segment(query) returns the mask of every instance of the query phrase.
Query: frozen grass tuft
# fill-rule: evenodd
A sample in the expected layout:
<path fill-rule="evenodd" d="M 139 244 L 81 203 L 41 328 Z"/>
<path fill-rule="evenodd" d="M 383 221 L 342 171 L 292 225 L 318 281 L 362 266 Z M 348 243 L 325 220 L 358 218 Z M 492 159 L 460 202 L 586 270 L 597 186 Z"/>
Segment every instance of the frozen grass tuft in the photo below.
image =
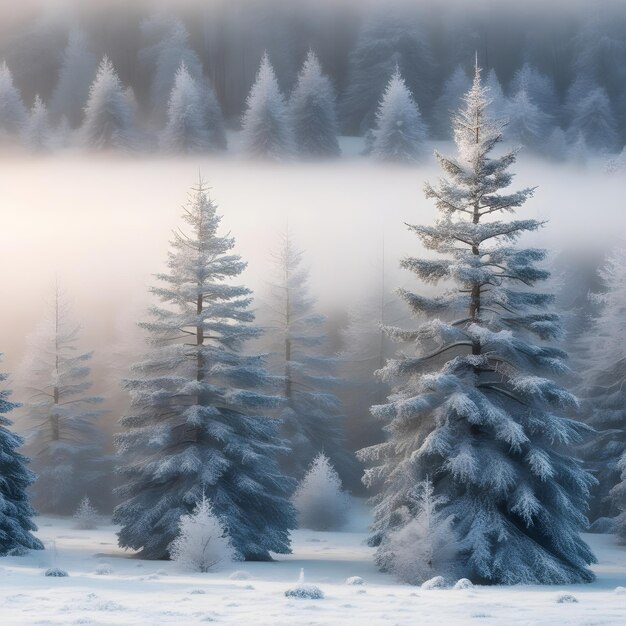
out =
<path fill-rule="evenodd" d="M 67 571 L 57 567 L 51 567 L 44 572 L 44 575 L 48 577 L 68 577 L 69 575 Z"/>

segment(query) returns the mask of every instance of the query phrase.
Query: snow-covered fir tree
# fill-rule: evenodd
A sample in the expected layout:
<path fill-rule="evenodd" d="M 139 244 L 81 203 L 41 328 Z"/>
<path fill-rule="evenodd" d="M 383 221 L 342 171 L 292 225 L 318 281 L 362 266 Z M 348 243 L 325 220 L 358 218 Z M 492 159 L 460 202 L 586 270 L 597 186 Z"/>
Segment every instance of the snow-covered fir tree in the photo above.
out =
<path fill-rule="evenodd" d="M 4 60 L 0 66 L 0 139 L 19 136 L 28 118 L 28 112 L 22 100 L 20 92 L 15 85 L 13 79 L 13 75 Z"/>
<path fill-rule="evenodd" d="M 586 145 L 593 150 L 599 152 L 614 152 L 618 146 L 618 127 L 609 97 L 604 89 L 598 86 L 584 95 L 576 104 L 568 131 L 571 137 L 577 139 L 580 135 L 584 138 Z"/>
<path fill-rule="evenodd" d="M 340 104 L 342 125 L 349 134 L 364 134 L 374 126 L 377 107 L 384 89 L 397 66 L 407 82 L 407 86 L 423 110 L 429 110 L 432 103 L 432 80 L 435 74 L 435 65 L 431 49 L 420 22 L 419 10 L 414 4 L 405 3 L 401 6 L 372 5 L 363 20 L 354 49 L 349 56 L 349 83 Z"/>
<path fill-rule="evenodd" d="M 135 147 L 137 138 L 135 124 L 133 103 L 121 82 L 109 58 L 105 56 L 99 65 L 96 76 L 90 88 L 88 101 L 85 109 L 84 122 L 81 130 L 83 143 L 88 149 L 101 150 L 113 148 L 130 149 Z"/>
<path fill-rule="evenodd" d="M 82 530 L 92 530 L 97 528 L 99 516 L 97 510 L 93 507 L 89 498 L 85 495 L 81 500 L 73 516 L 74 528 Z"/>
<path fill-rule="evenodd" d="M 255 82 L 247 99 L 247 107 L 242 120 L 242 142 L 244 151 L 248 156 L 274 159 L 279 160 L 288 157 L 293 151 L 293 139 L 289 122 L 287 109 L 283 95 L 268 56 L 265 52 L 262 58 Z"/>
<path fill-rule="evenodd" d="M 203 182 L 193 189 L 183 216 L 187 229 L 173 234 L 167 272 L 157 275 L 160 285 L 151 290 L 161 303 L 151 308 L 151 320 L 140 324 L 148 333 L 150 348 L 144 359 L 133 366 L 134 377 L 124 382 L 131 399 L 130 412 L 120 420 L 126 431 L 116 436 L 124 484 L 117 491 L 122 502 L 115 510 L 114 519 L 120 526 L 119 545 L 137 550 L 146 559 L 168 559 L 168 547 L 178 534 L 180 517 L 191 513 L 204 494 L 210 499 L 215 514 L 227 525 L 234 548 L 247 560 L 270 560 L 270 552 L 289 553 L 289 530 L 295 526 L 295 512 L 288 499 L 295 483 L 280 472 L 275 456 L 288 450 L 279 436 L 277 420 L 266 415 L 280 404 L 280 398 L 262 391 L 276 381 L 266 372 L 262 356 L 243 354 L 242 344 L 260 334 L 250 307 L 252 297 L 248 288 L 233 283 L 247 265 L 233 251 L 234 239 L 217 234 L 221 220 Z"/>
<path fill-rule="evenodd" d="M 153 111 L 159 120 L 164 120 L 167 116 L 171 94 L 176 82 L 177 76 L 180 66 L 184 64 L 190 76 L 199 83 L 202 79 L 202 64 L 197 54 L 190 46 L 190 35 L 181 20 L 165 11 L 158 11 L 141 22 L 140 28 L 144 45 L 139 52 L 140 60 L 152 75 L 150 87 L 150 99 Z"/>
<path fill-rule="evenodd" d="M 526 92 L 528 98 L 535 105 L 545 114 L 551 118 L 556 119 L 558 115 L 559 107 L 559 97 L 553 79 L 549 76 L 542 73 L 534 67 L 530 63 L 526 62 L 521 68 L 516 71 L 509 86 L 509 93 L 512 98 L 521 91 Z"/>
<path fill-rule="evenodd" d="M 341 479 L 324 453 L 320 452 L 313 460 L 306 474 L 299 484 L 293 497 L 293 501 L 298 513 L 299 527 L 321 531 L 340 531 L 347 522 L 350 503 L 349 495 L 343 491 Z"/>
<path fill-rule="evenodd" d="M 422 119 L 419 109 L 397 67 L 383 94 L 376 116 L 376 126 L 373 132 L 373 139 L 371 152 L 373 157 L 383 161 L 412 162 L 417 160 L 424 155 L 427 131 L 426 126 Z"/>
<path fill-rule="evenodd" d="M 203 108 L 206 124 L 209 134 L 209 141 L 212 150 L 225 150 L 228 144 L 226 134 L 226 129 L 222 109 L 212 84 L 208 79 L 203 79 L 200 84 L 201 90 L 201 96 L 203 100 Z"/>
<path fill-rule="evenodd" d="M 163 151 L 170 153 L 190 153 L 207 151 L 210 147 L 210 139 L 208 130 L 206 126 L 206 119 L 201 89 L 197 82 L 189 73 L 185 65 L 181 64 L 176 74 L 168 105 L 167 118 L 167 124 L 160 137 L 160 146 Z"/>
<path fill-rule="evenodd" d="M 506 115 L 508 122 L 505 131 L 506 138 L 511 141 L 533 150 L 542 151 L 545 147 L 546 138 L 552 129 L 553 120 L 530 96 L 526 89 L 522 88 L 510 98 L 506 110 Z"/>
<path fill-rule="evenodd" d="M 240 558 L 233 546 L 225 524 L 215 514 L 209 500 L 204 495 L 190 514 L 181 515 L 179 526 L 179 533 L 169 547 L 170 558 L 186 570 L 204 573 L 218 569 Z"/>
<path fill-rule="evenodd" d="M 485 80 L 485 85 L 489 91 L 489 97 L 490 103 L 488 109 L 490 115 L 496 120 L 506 118 L 507 112 L 507 99 L 503 92 L 502 86 L 494 69 L 492 67 L 489 71 Z M 458 105 L 460 105 L 462 101 L 458 101 Z"/>
<path fill-rule="evenodd" d="M 438 137 L 445 138 L 450 137 L 450 121 L 454 113 L 461 105 L 465 94 L 471 86 L 471 80 L 464 68 L 459 64 L 443 85 L 442 92 L 438 99 L 434 108 L 434 128 Z"/>
<path fill-rule="evenodd" d="M 432 482 L 427 478 L 417 485 L 411 501 L 411 505 L 398 512 L 402 520 L 397 529 L 389 533 L 377 551 L 376 562 L 381 569 L 394 575 L 404 582 L 415 585 L 420 584 L 438 575 L 451 579 L 455 578 L 458 554 L 460 547 L 453 528 L 454 514 L 444 516 L 440 510 L 447 502 L 446 496 L 435 495 Z"/>
<path fill-rule="evenodd" d="M 522 206 L 534 190 L 506 191 L 514 176 L 507 170 L 517 160 L 515 151 L 493 156 L 492 152 L 502 140 L 502 126 L 487 115 L 488 97 L 477 66 L 472 87 L 453 123 L 458 154 L 455 158 L 437 157 L 446 176 L 435 186 L 425 185 L 426 197 L 434 199 L 441 215 L 434 226 L 409 226 L 426 248 L 444 256 L 438 259 L 406 258 L 401 264 L 427 283 L 447 282 L 451 288 L 435 296 L 399 290 L 415 314 L 427 316 L 416 330 L 389 329 L 390 334 L 415 342 L 416 354 L 389 360 L 382 373 L 395 382 L 388 403 L 372 407 L 373 413 L 387 423 L 388 442 L 362 450 L 361 458 L 373 464 L 363 478 L 368 486 L 380 485 L 380 495 L 375 497 L 373 539 L 383 545 L 390 534 L 402 528 L 406 512 L 415 513 L 412 495 L 417 484 L 431 476 L 434 496 L 448 498 L 439 510 L 444 519 L 453 514 L 453 529 L 460 543 L 459 573 L 477 582 L 534 584 L 588 582 L 595 578 L 586 565 L 595 561 L 593 555 L 578 533 L 585 528 L 588 493 L 594 480 L 570 454 L 588 428 L 562 415 L 577 406 L 577 399 L 556 382 L 556 376 L 566 373 L 565 353 L 549 343 L 560 336 L 559 318 L 548 309 L 553 297 L 530 289 L 550 274 L 536 265 L 545 258 L 544 250 L 514 246 L 519 237 L 542 226 L 537 220 L 505 220 L 500 217 Z"/>
<path fill-rule="evenodd" d="M 78 28 L 70 31 L 67 44 L 62 57 L 58 81 L 50 101 L 50 110 L 55 122 L 65 118 L 72 128 L 78 128 L 82 123 L 85 106 L 88 100 L 90 87 L 95 77 L 98 65 L 97 56 L 91 51 L 86 33 Z"/>
<path fill-rule="evenodd" d="M 615 520 L 615 531 L 619 539 L 622 543 L 626 543 L 626 453 L 620 458 L 619 467 L 622 470 L 620 482 L 614 486 L 610 493 L 610 495 L 619 513 Z"/>
<path fill-rule="evenodd" d="M 31 533 L 37 529 L 31 518 L 35 515 L 27 490 L 35 480 L 35 476 L 27 467 L 28 459 L 18 451 L 24 440 L 9 429 L 13 422 L 5 415 L 19 406 L 9 400 L 10 392 L 6 389 L 0 389 L 0 477 L 0 503 L 0 556 L 5 556 L 13 550 L 17 555 L 31 549 L 43 549 L 43 544 Z M 0 372 L 0 384 L 8 378 L 6 374 Z"/>
<path fill-rule="evenodd" d="M 292 450 L 281 459 L 285 470 L 298 480 L 303 476 L 314 457 L 323 451 L 328 457 L 344 478 L 351 465 L 344 447 L 344 418 L 340 401 L 336 394 L 343 381 L 336 377 L 337 359 L 328 353 L 325 329 L 325 317 L 315 312 L 315 303 L 308 291 L 308 271 L 303 265 L 303 253 L 295 247 L 287 231 L 280 247 L 274 255 L 275 267 L 274 281 L 270 286 L 266 308 L 268 333 L 267 340 L 271 354 L 269 362 L 274 374 L 284 377 L 283 392 L 285 403 L 281 413 L 282 431 Z"/>
<path fill-rule="evenodd" d="M 101 408 L 102 398 L 91 394 L 90 366 L 92 352 L 81 352 L 79 348 L 80 325 L 72 319 L 69 303 L 57 287 L 51 311 L 28 338 L 28 348 L 21 367 L 20 377 L 24 387 L 25 401 L 21 411 L 23 423 L 27 426 L 25 450 L 32 459 L 32 467 L 39 477 L 32 489 L 35 506 L 43 513 L 71 514 L 75 509 L 84 493 L 100 504 L 107 501 L 108 458 L 106 454 L 104 437 L 98 426 L 99 419 L 108 412 Z"/>
<path fill-rule="evenodd" d="M 309 50 L 306 59 L 298 76 L 298 80 L 289 100 L 289 119 L 293 133 L 296 151 L 300 156 L 316 158 L 320 157 L 337 156 L 340 152 L 337 136 L 338 132 L 338 126 L 335 106 L 335 91 L 329 78 L 323 74 L 318 58 L 313 51 Z"/>
<path fill-rule="evenodd" d="M 38 95 L 36 95 L 29 117 L 24 126 L 23 135 L 23 139 L 25 143 L 32 151 L 39 152 L 49 150 L 51 147 L 52 135 L 49 123 L 49 117 L 47 108 L 45 104 Z"/>
<path fill-rule="evenodd" d="M 626 452 L 626 349 L 621 338 L 626 336 L 626 248 L 622 245 L 615 248 L 599 272 L 602 287 L 590 296 L 595 309 L 592 319 L 583 326 L 584 332 L 577 342 L 577 349 L 579 353 L 581 384 L 578 392 L 584 401 L 585 421 L 598 432 L 582 447 L 582 456 L 599 483 L 593 491 L 592 518 L 613 516 L 619 511 L 609 496 L 610 490 L 619 482 L 621 473 L 620 460 Z"/>

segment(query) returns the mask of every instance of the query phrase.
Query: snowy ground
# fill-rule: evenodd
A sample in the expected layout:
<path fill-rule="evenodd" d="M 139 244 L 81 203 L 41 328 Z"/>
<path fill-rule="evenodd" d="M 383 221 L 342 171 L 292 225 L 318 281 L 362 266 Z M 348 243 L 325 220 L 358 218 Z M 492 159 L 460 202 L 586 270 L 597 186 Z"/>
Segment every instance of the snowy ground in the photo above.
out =
<path fill-rule="evenodd" d="M 337 533 L 295 532 L 293 554 L 272 563 L 241 563 L 220 572 L 194 575 L 180 572 L 174 563 L 141 561 L 116 548 L 115 527 L 107 526 L 94 531 L 75 531 L 70 520 L 40 516 L 38 533 L 48 549 L 20 558 L 11 556 L 0 560 L 0 624 L 7 626 L 30 624 L 111 624 L 184 625 L 209 622 L 244 625 L 338 624 L 345 625 L 471 624 L 476 621 L 494 624 L 626 624 L 626 548 L 616 544 L 612 536 L 587 535 L 601 563 L 594 568 L 599 579 L 592 585 L 552 587 L 477 587 L 467 590 L 424 590 L 395 582 L 392 578 L 376 571 L 372 561 L 372 549 L 365 544 L 366 530 L 356 521 L 351 532 Z M 322 600 L 287 599 L 283 594 L 298 578 L 300 568 L 304 568 L 306 581 L 318 585 L 326 595 Z M 43 572 L 52 565 L 68 570 L 68 578 L 45 578 Z M 345 580 L 353 575 L 366 579 L 363 586 L 346 585 Z M 229 578 L 237 570 L 246 572 L 248 579 Z M 572 595 L 578 602 L 558 602 L 560 596 Z"/>

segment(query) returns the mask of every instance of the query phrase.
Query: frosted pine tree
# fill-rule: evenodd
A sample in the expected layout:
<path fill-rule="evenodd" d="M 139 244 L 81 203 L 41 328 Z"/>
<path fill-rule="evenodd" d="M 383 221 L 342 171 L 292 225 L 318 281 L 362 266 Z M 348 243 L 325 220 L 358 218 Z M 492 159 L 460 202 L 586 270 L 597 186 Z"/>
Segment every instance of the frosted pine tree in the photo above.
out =
<path fill-rule="evenodd" d="M 605 90 L 599 86 L 587 93 L 576 104 L 573 114 L 571 124 L 568 131 L 571 138 L 575 141 L 580 135 L 584 138 L 586 145 L 593 150 L 598 152 L 607 151 L 611 152 L 616 151 L 618 144 L 618 127 L 610 100 Z"/>
<path fill-rule="evenodd" d="M 592 509 L 594 517 L 614 516 L 619 510 L 609 496 L 609 492 L 620 480 L 621 469 L 620 460 L 626 452 L 626 349 L 620 338 L 626 336 L 626 247 L 617 247 L 599 272 L 603 287 L 591 297 L 597 312 L 576 345 L 581 354 L 580 372 L 582 379 L 578 394 L 585 400 L 583 413 L 586 417 L 585 421 L 598 432 L 582 448 L 583 458 L 599 482 L 593 492 Z"/>
<path fill-rule="evenodd" d="M 551 116 L 544 112 L 540 106 L 532 100 L 527 90 L 522 88 L 511 97 L 506 108 L 506 114 L 508 121 L 505 133 L 507 139 L 530 149 L 541 151 L 545 149 L 546 139 L 553 127 L 553 120 Z"/>
<path fill-rule="evenodd" d="M 28 112 L 23 102 L 19 91 L 14 84 L 12 74 L 4 60 L 0 66 L 0 139 L 8 137 L 14 137 L 19 135 L 22 131 L 28 117 Z"/>
<path fill-rule="evenodd" d="M 27 490 L 35 480 L 35 476 L 27 467 L 28 459 L 18 452 L 24 440 L 9 429 L 12 423 L 5 415 L 19 406 L 9 400 L 10 391 L 0 388 L 0 477 L 0 501 L 2 505 L 0 509 L 0 556 L 5 556 L 10 553 L 20 554 L 29 549 L 43 549 L 43 544 L 31 533 L 37 529 L 31 518 L 35 515 Z M 8 378 L 6 374 L 0 372 L 0 384 Z"/>
<path fill-rule="evenodd" d="M 253 86 L 247 99 L 247 107 L 242 120 L 242 130 L 243 150 L 248 156 L 274 159 L 279 160 L 288 157 L 293 151 L 293 141 L 290 129 L 286 105 L 272 66 L 266 52 L 263 57 Z"/>
<path fill-rule="evenodd" d="M 84 109 L 88 99 L 90 86 L 95 77 L 98 64 L 97 57 L 90 49 L 87 36 L 82 30 L 74 29 L 69 34 L 67 45 L 63 53 L 58 81 L 51 98 L 50 109 L 55 121 L 65 118 L 72 128 L 77 128 L 82 124 Z"/>
<path fill-rule="evenodd" d="M 434 109 L 435 129 L 439 137 L 446 138 L 450 137 L 450 120 L 455 111 L 462 105 L 464 95 L 471 86 L 471 80 L 464 68 L 459 64 L 454 70 L 450 77 L 445 81 L 441 94 L 437 100 Z"/>
<path fill-rule="evenodd" d="M 387 403 L 372 407 L 373 413 L 387 423 L 388 442 L 362 450 L 361 457 L 373 464 L 363 479 L 368 486 L 380 485 L 380 495 L 375 497 L 374 539 L 383 546 L 390 534 L 403 527 L 405 512 L 414 513 L 412 496 L 415 486 L 431 476 L 435 496 L 448 498 L 439 510 L 444 518 L 454 515 L 453 529 L 461 544 L 459 556 L 460 573 L 476 581 L 505 584 L 533 584 L 588 582 L 595 578 L 587 566 L 595 558 L 578 533 L 585 528 L 587 501 L 593 480 L 571 456 L 571 446 L 580 440 L 587 427 L 562 415 L 577 406 L 577 400 L 554 380 L 567 371 L 564 352 L 549 344 L 561 333 L 558 318 L 548 308 L 553 297 L 530 289 L 549 274 L 536 265 L 546 256 L 543 250 L 514 246 L 519 237 L 542 226 L 535 220 L 505 220 L 500 217 L 523 205 L 534 190 L 506 191 L 513 177 L 508 168 L 516 161 L 516 152 L 491 155 L 502 139 L 501 125 L 491 120 L 486 112 L 489 101 L 477 67 L 472 87 L 453 123 L 458 154 L 455 158 L 437 157 L 446 176 L 435 186 L 425 185 L 426 196 L 435 200 L 441 216 L 434 226 L 409 226 L 426 248 L 444 256 L 438 259 L 406 258 L 401 265 L 429 284 L 445 281 L 450 287 L 436 296 L 399 290 L 415 314 L 428 316 L 415 331 L 389 330 L 390 334 L 415 342 L 416 353 L 388 361 L 381 374 L 395 383 Z"/>
<path fill-rule="evenodd" d="M 308 271 L 302 265 L 303 253 L 295 247 L 286 232 L 281 246 L 275 255 L 275 279 L 270 289 L 267 311 L 269 316 L 267 337 L 271 354 L 270 363 L 275 374 L 284 377 L 283 394 L 286 402 L 281 414 L 283 432 L 292 449 L 283 459 L 283 465 L 291 476 L 300 479 L 315 456 L 323 450 L 342 476 L 350 466 L 344 447 L 344 420 L 341 404 L 336 393 L 343 382 L 336 377 L 337 360 L 327 352 L 327 338 L 324 331 L 325 317 L 315 312 L 315 304 L 308 292 Z"/>
<path fill-rule="evenodd" d="M 305 157 L 320 157 L 337 156 L 340 152 L 337 139 L 338 127 L 335 106 L 335 94 L 333 86 L 329 78 L 323 74 L 318 58 L 313 51 L 309 50 L 306 59 L 298 76 L 298 80 L 289 100 L 289 116 L 297 153 Z"/>
<path fill-rule="evenodd" d="M 619 513 L 615 521 L 615 530 L 618 537 L 622 543 L 626 543 L 626 452 L 620 459 L 619 467 L 622 470 L 620 482 L 614 486 L 610 493 L 610 495 Z"/>
<path fill-rule="evenodd" d="M 51 140 L 52 138 L 47 107 L 38 95 L 36 95 L 29 117 L 24 127 L 23 136 L 24 142 L 32 151 L 39 152 L 51 149 Z"/>
<path fill-rule="evenodd" d="M 81 130 L 83 143 L 88 149 L 99 150 L 114 148 L 129 149 L 134 147 L 136 143 L 136 135 L 133 104 L 128 93 L 124 88 L 109 58 L 105 56 L 99 65 L 95 79 L 90 88 L 88 101 L 86 106 L 83 126 Z"/>
<path fill-rule="evenodd" d="M 376 127 L 373 131 L 372 155 L 379 160 L 401 162 L 412 162 L 417 160 L 424 154 L 427 131 L 418 107 L 407 87 L 397 67 L 383 94 L 376 116 Z"/>
<path fill-rule="evenodd" d="M 484 84 L 489 91 L 489 97 L 490 103 L 488 109 L 489 114 L 496 120 L 505 118 L 506 114 L 507 100 L 503 92 L 502 86 L 494 69 L 492 67 L 488 73 Z M 460 106 L 461 102 L 458 103 Z"/>
<path fill-rule="evenodd" d="M 532 103 L 536 105 L 544 114 L 554 119 L 557 117 L 559 106 L 559 98 L 552 78 L 542 73 L 527 62 L 519 69 L 515 73 L 509 87 L 509 92 L 512 98 L 521 91 L 525 92 Z"/>
<path fill-rule="evenodd" d="M 148 334 L 150 348 L 143 360 L 133 365 L 133 378 L 125 382 L 131 401 L 130 412 L 120 420 L 126 431 L 116 436 L 124 484 L 117 491 L 122 502 L 115 510 L 114 519 L 120 526 L 119 545 L 141 551 L 142 558 L 168 559 L 168 548 L 178 534 L 180 517 L 190 514 L 204 495 L 211 501 L 213 511 L 228 527 L 233 546 L 247 560 L 270 560 L 270 552 L 289 553 L 289 530 L 295 526 L 295 511 L 287 499 L 295 484 L 280 472 L 275 456 L 286 451 L 276 420 L 266 414 L 280 404 L 280 399 L 261 390 L 277 383 L 266 371 L 262 356 L 242 354 L 243 343 L 261 334 L 250 308 L 251 296 L 248 288 L 233 283 L 247 265 L 233 252 L 234 239 L 218 234 L 221 219 L 202 181 L 192 193 L 183 217 L 187 231 L 174 233 L 166 273 L 157 275 L 160 285 L 151 290 L 162 304 L 151 307 L 151 319 L 141 324 Z"/>
<path fill-rule="evenodd" d="M 47 513 L 70 514 L 75 510 L 82 496 L 87 493 L 98 504 L 106 500 L 107 460 L 103 435 L 97 423 L 108 412 L 101 408 L 102 397 L 91 395 L 90 366 L 92 352 L 81 352 L 78 346 L 80 325 L 72 320 L 69 305 L 57 288 L 51 313 L 44 319 L 28 339 L 28 350 L 21 367 L 20 377 L 24 387 L 25 401 L 21 411 L 23 424 L 27 425 L 25 450 L 32 459 L 32 467 L 39 477 L 32 490 L 35 504 L 40 511 Z"/>
<path fill-rule="evenodd" d="M 200 87 L 189 73 L 185 65 L 181 64 L 176 74 L 175 81 L 169 99 L 167 114 L 167 124 L 160 138 L 160 148 L 168 153 L 202 152 L 208 150 L 210 146 L 210 139 L 205 117 L 204 104 Z"/>

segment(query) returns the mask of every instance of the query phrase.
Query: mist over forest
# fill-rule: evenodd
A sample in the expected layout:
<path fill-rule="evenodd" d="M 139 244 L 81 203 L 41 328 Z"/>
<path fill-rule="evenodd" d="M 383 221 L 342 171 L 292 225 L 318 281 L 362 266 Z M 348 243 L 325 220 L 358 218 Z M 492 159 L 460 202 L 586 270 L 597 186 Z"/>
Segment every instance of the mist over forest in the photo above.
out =
<path fill-rule="evenodd" d="M 34 604 L 61 620 L 109 610 L 112 623 L 288 623 L 304 621 L 318 600 L 320 623 L 352 624 L 370 612 L 376 625 L 413 611 L 429 623 L 464 623 L 471 617 L 543 616 L 557 624 L 569 607 L 582 624 L 601 614 L 607 624 L 621 624 L 626 573 L 626 225 L 626 2 L 584 2 L 280 0 L 24 0 L 0 5 L 0 357 L 0 548 L 14 593 L 0 602 L 27 624 Z M 65 596 L 44 593 L 32 573 L 69 579 Z M 160 593 L 174 609 L 167 613 L 138 589 Z M 591 583 L 583 603 L 576 599 L 581 583 Z"/>

